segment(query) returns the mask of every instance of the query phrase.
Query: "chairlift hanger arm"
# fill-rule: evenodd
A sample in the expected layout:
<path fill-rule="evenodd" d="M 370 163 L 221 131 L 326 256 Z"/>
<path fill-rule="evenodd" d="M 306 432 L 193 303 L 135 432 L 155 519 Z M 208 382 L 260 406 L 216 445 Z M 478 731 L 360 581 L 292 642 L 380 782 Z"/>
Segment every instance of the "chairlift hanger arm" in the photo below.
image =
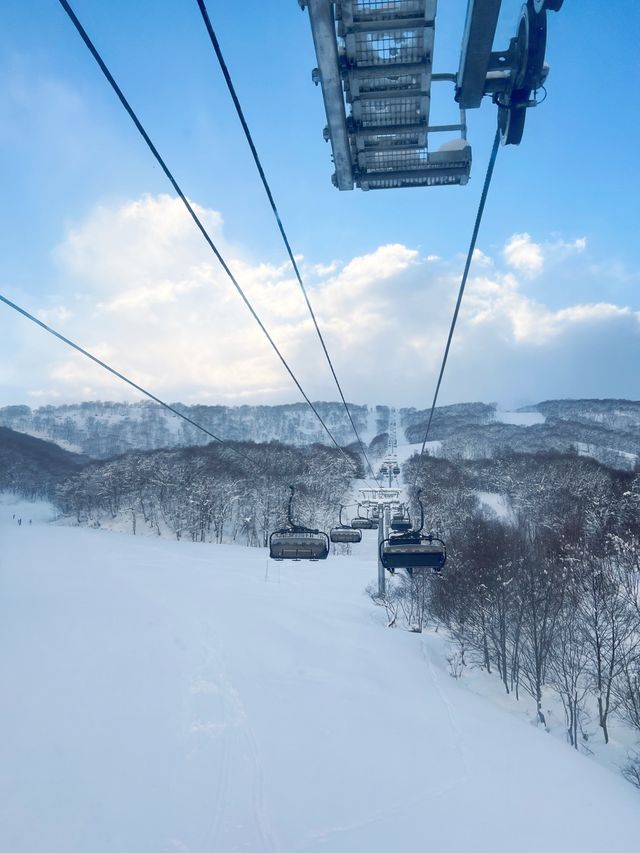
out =
<path fill-rule="evenodd" d="M 295 492 L 295 487 L 291 484 L 289 485 L 290 493 L 287 509 L 288 521 L 291 528 L 295 529 L 296 526 L 293 520 L 292 513 L 292 505 Z"/>
<path fill-rule="evenodd" d="M 498 106 L 499 122 L 503 144 L 519 144 L 522 138 L 527 109 L 538 104 L 532 93 L 543 86 L 549 68 L 544 64 L 547 36 L 547 11 L 558 11 L 564 0 L 526 0 L 521 10 L 516 32 L 505 51 L 492 50 L 502 0 L 468 0 L 466 21 L 456 85 L 456 99 L 462 109 L 477 108 L 485 95 L 491 95 Z"/>

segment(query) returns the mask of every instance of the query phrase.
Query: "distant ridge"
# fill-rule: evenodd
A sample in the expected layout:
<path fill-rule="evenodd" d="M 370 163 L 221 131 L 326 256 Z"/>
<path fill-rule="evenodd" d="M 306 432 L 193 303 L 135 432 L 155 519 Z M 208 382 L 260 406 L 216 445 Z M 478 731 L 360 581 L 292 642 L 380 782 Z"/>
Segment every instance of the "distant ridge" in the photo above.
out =
<path fill-rule="evenodd" d="M 0 490 L 15 491 L 33 496 L 49 496 L 56 484 L 88 462 L 88 458 L 65 450 L 54 443 L 0 426 Z"/>
<path fill-rule="evenodd" d="M 494 403 L 471 402 L 440 407 L 436 410 L 430 437 L 438 445 L 437 454 L 449 458 L 476 458 L 491 457 L 509 450 L 520 452 L 558 451 L 590 456 L 609 466 L 628 470 L 636 467 L 640 459 L 640 401 L 613 399 L 546 400 L 508 412 L 501 412 Z M 59 406 L 44 406 L 33 410 L 27 406 L 8 406 L 0 409 L 0 425 L 39 438 L 55 442 L 65 448 L 95 459 L 105 459 L 133 450 L 149 450 L 206 444 L 206 437 L 153 403 L 86 402 Z M 308 407 L 301 403 L 272 406 L 187 406 L 177 403 L 177 407 L 216 433 L 231 440 L 264 442 L 279 441 L 299 447 L 324 442 L 326 437 Z M 387 405 L 366 406 L 349 405 L 362 439 L 372 447 L 374 455 L 384 451 L 391 410 Z M 397 410 L 400 442 L 422 443 L 428 413 L 427 409 L 401 408 Z M 354 442 L 340 402 L 317 402 L 316 405 L 340 443 L 348 447 Z"/>

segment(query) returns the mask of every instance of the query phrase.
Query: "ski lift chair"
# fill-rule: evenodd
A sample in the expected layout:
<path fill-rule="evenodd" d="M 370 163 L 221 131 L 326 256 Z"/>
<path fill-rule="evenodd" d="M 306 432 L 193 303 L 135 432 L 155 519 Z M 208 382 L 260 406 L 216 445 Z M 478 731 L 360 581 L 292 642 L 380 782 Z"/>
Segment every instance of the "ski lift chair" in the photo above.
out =
<path fill-rule="evenodd" d="M 407 532 L 412 529 L 412 523 L 409 514 L 405 515 L 402 510 L 393 513 L 390 524 L 391 530 L 395 532 Z"/>
<path fill-rule="evenodd" d="M 378 529 L 378 522 L 368 517 L 364 517 L 360 515 L 361 506 L 358 504 L 358 514 L 351 522 L 351 528 L 359 530 L 367 530 Z"/>
<path fill-rule="evenodd" d="M 329 537 L 322 531 L 295 524 L 292 517 L 292 503 L 295 490 L 293 486 L 290 486 L 291 492 L 288 505 L 288 526 L 272 532 L 269 539 L 269 557 L 274 560 L 308 560 L 315 561 L 328 558 L 329 550 Z"/>
<path fill-rule="evenodd" d="M 361 529 L 355 529 L 343 523 L 342 518 L 343 504 L 340 508 L 339 525 L 330 530 L 330 541 L 335 544 L 355 544 L 361 542 L 362 538 L 362 533 Z"/>
<path fill-rule="evenodd" d="M 395 534 L 384 540 L 380 544 L 380 557 L 382 564 L 390 573 L 394 573 L 397 569 L 405 569 L 409 575 L 428 573 L 439 573 L 442 569 L 446 562 L 446 545 L 442 539 L 422 533 L 424 522 L 424 511 L 419 489 L 417 496 L 421 511 L 421 524 L 419 529 Z"/>

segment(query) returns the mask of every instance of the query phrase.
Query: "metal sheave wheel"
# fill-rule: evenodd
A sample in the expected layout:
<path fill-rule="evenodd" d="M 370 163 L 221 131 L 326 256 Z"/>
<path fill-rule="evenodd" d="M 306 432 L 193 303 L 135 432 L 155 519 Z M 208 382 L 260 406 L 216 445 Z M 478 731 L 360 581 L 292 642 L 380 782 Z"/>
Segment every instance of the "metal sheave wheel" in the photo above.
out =
<path fill-rule="evenodd" d="M 527 109 L 523 106 L 515 106 L 507 107 L 499 106 L 498 115 L 498 120 L 503 145 L 519 144 L 523 135 Z"/>

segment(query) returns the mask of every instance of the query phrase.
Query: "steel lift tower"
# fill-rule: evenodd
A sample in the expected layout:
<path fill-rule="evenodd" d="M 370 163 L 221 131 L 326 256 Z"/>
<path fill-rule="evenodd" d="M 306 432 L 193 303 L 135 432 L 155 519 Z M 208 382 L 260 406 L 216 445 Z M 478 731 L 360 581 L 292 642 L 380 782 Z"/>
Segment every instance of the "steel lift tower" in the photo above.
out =
<path fill-rule="evenodd" d="M 544 63 L 547 29 L 547 10 L 559 11 L 563 0 L 527 0 L 521 11 L 516 34 L 505 51 L 492 50 L 502 0 L 468 0 L 458 73 L 434 73 L 432 68 L 437 6 L 437 0 L 298 0 L 300 7 L 308 9 L 318 66 L 312 73 L 313 81 L 321 86 L 327 120 L 324 136 L 331 144 L 335 171 L 332 181 L 339 190 L 391 188 L 467 184 L 471 167 L 471 148 L 467 140 L 466 110 L 479 107 L 484 96 L 490 96 L 496 105 L 503 143 L 518 144 L 522 137 L 527 109 L 537 105 L 536 92 L 543 84 L 549 69 Z M 429 120 L 432 83 L 443 82 L 454 83 L 457 118 L 452 124 L 432 125 Z M 431 141 L 442 132 L 455 137 L 439 146 Z"/>

